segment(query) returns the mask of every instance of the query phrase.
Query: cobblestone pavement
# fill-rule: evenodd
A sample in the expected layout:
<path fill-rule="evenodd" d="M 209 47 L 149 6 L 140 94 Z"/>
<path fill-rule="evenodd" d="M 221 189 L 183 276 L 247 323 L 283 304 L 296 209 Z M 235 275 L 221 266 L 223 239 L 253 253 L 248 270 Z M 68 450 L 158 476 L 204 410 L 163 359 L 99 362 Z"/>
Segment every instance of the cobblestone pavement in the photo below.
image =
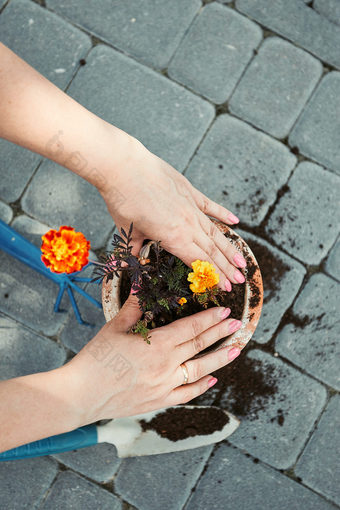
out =
<path fill-rule="evenodd" d="M 88 0 L 0 0 L 0 39 L 85 107 L 140 139 L 151 150 L 185 174 L 195 186 L 242 218 L 239 231 L 254 247 L 264 249 L 267 257 L 259 257 L 265 284 L 265 302 L 261 322 L 243 358 L 260 364 L 261 370 L 276 374 L 277 393 L 254 415 L 244 416 L 238 430 L 228 440 L 218 445 L 173 454 L 118 460 L 113 446 L 104 444 L 47 458 L 0 463 L 0 507 L 4 509 L 131 509 L 146 510 L 251 509 L 330 510 L 340 506 L 339 451 L 339 308 L 340 250 L 339 246 L 340 118 L 340 0 L 223 0 L 217 1 L 185 0 Z M 74 356 L 104 323 L 102 313 L 80 300 L 83 316 L 97 325 L 92 331 L 77 324 L 71 312 L 57 315 L 51 310 L 56 294 L 55 285 L 0 252 L 0 375 L 2 379 L 55 368 Z M 5 141 L 0 141 L 0 217 L 36 243 L 47 228 L 67 223 L 83 231 L 97 250 L 106 246 L 115 228 L 97 191 L 81 179 L 49 161 Z M 201 401 L 212 403 L 217 392 L 214 388 Z M 228 392 L 219 401 L 226 409 L 230 405 Z M 99 288 L 91 287 L 91 292 L 98 296 Z"/>

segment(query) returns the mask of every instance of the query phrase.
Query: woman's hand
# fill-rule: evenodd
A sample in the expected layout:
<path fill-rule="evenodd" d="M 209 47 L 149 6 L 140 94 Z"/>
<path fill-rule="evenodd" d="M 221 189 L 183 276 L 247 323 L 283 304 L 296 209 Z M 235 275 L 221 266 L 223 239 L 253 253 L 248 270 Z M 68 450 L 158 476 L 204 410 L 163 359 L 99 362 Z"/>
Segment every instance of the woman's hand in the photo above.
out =
<path fill-rule="evenodd" d="M 208 217 L 208 215 L 231 225 L 239 221 L 230 211 L 212 201 L 191 185 L 187 179 L 170 165 L 147 150 L 137 139 L 130 155 L 124 162 L 121 172 L 112 174 L 106 171 L 106 181 L 101 193 L 118 228 L 124 227 L 127 232 L 131 221 L 134 225 L 133 236 L 134 255 L 138 253 L 144 239 L 160 240 L 163 248 L 178 257 L 189 266 L 195 259 L 206 260 L 212 263 L 220 275 L 220 289 L 231 291 L 231 283 L 244 283 L 244 276 L 236 267 L 245 267 L 246 261 Z"/>
<path fill-rule="evenodd" d="M 193 360 L 191 358 L 221 338 L 237 330 L 241 323 L 228 317 L 230 310 L 222 307 L 216 307 L 176 321 L 169 325 L 151 331 L 150 345 L 146 343 L 140 335 L 127 334 L 128 330 L 141 316 L 136 296 L 131 295 L 115 318 L 104 326 L 101 330 L 63 369 L 72 373 L 72 380 L 75 381 L 76 405 L 80 413 L 80 426 L 102 419 L 130 416 L 187 402 L 203 393 L 216 382 L 210 373 L 224 366 L 237 357 L 240 352 L 237 348 L 227 347 Z M 188 373 L 188 383 L 183 386 L 184 374 L 181 366 L 182 362 L 186 365 Z"/>
<path fill-rule="evenodd" d="M 161 241 L 163 248 L 177 256 L 189 266 L 196 259 L 206 260 L 213 264 L 220 275 L 219 287 L 230 292 L 232 283 L 244 283 L 244 277 L 237 267 L 245 267 L 246 262 L 208 217 L 210 216 L 232 226 L 239 220 L 228 210 L 210 200 L 191 185 L 187 179 L 167 163 L 153 154 L 134 138 L 121 130 L 97 117 L 52 84 L 7 48 L 0 43 L 0 57 L 2 69 L 0 76 L 1 101 L 0 106 L 0 136 L 39 153 L 76 173 L 96 186 L 101 193 L 118 228 L 128 229 L 132 221 L 135 227 L 133 234 L 134 254 L 138 252 L 145 238 Z"/>

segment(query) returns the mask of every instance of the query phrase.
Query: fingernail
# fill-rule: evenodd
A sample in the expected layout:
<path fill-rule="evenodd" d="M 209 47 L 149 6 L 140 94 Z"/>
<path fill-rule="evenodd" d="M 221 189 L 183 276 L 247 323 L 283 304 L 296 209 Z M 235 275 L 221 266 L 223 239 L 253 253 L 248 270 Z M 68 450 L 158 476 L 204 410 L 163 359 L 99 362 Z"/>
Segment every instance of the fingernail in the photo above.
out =
<path fill-rule="evenodd" d="M 239 223 L 239 218 L 233 214 L 231 212 L 228 216 L 228 220 L 231 222 L 235 223 Z"/>
<path fill-rule="evenodd" d="M 227 292 L 231 292 L 232 288 L 230 281 L 227 278 L 225 282 L 225 287 Z"/>
<path fill-rule="evenodd" d="M 228 360 L 231 361 L 238 357 L 241 351 L 241 350 L 235 347 L 228 351 Z"/>
<path fill-rule="evenodd" d="M 243 283 L 245 282 L 245 278 L 241 272 L 237 270 L 235 270 L 234 275 L 235 280 L 239 283 Z"/>
<path fill-rule="evenodd" d="M 132 287 L 131 286 L 130 293 L 131 294 L 133 295 L 137 293 L 139 289 L 135 289 Z"/>
<path fill-rule="evenodd" d="M 238 330 L 242 326 L 242 322 L 238 320 L 233 320 L 229 325 L 229 332 L 230 334 Z"/>
<path fill-rule="evenodd" d="M 226 309 L 222 310 L 221 315 L 220 313 L 221 319 L 225 319 L 226 318 L 230 315 L 231 311 L 231 309 L 229 308 L 224 308 Z"/>
<path fill-rule="evenodd" d="M 215 385 L 218 380 L 218 379 L 214 377 L 212 378 L 208 381 L 208 387 L 210 388 L 214 385 Z"/>
<path fill-rule="evenodd" d="M 238 266 L 242 268 L 246 267 L 246 261 L 243 256 L 238 253 L 236 255 L 235 253 L 234 259 L 233 259 L 237 265 Z"/>

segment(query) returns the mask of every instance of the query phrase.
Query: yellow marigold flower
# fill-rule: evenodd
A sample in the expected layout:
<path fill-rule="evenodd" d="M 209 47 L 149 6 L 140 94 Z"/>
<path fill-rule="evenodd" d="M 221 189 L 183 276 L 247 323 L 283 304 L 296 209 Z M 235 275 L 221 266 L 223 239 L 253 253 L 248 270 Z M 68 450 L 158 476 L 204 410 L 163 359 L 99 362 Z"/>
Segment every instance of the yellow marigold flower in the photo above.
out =
<path fill-rule="evenodd" d="M 194 271 L 188 274 L 187 281 L 192 282 L 189 289 L 194 293 L 203 293 L 206 289 L 214 287 L 219 281 L 219 274 L 215 272 L 214 266 L 210 263 L 206 261 L 196 260 L 191 264 Z"/>
<path fill-rule="evenodd" d="M 75 232 L 73 228 L 68 226 L 61 226 L 58 231 L 52 229 L 42 236 L 42 244 L 41 248 L 42 254 L 41 260 L 52 272 L 59 273 L 70 273 L 81 270 L 88 262 L 90 243 L 81 232 Z"/>
<path fill-rule="evenodd" d="M 178 302 L 182 307 L 187 301 L 188 300 L 184 297 L 183 297 L 179 299 Z"/>

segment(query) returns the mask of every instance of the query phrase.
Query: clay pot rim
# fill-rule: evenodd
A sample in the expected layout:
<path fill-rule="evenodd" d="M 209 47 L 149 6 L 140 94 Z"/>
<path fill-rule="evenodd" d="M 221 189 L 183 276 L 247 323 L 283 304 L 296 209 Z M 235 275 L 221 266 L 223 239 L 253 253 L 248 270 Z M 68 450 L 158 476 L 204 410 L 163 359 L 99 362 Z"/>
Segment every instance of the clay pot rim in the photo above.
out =
<path fill-rule="evenodd" d="M 247 344 L 253 335 L 260 318 L 263 302 L 263 285 L 261 273 L 259 266 L 253 253 L 245 241 L 234 231 L 227 225 L 219 221 L 213 220 L 217 227 L 224 233 L 229 232 L 232 236 L 236 236 L 237 239 L 229 239 L 245 257 L 249 256 L 257 268 L 251 280 L 259 290 L 259 296 L 258 303 L 253 308 L 249 305 L 254 294 L 253 290 L 245 273 L 245 303 L 242 318 L 242 325 L 240 329 L 228 337 L 215 348 L 210 351 L 212 352 L 225 347 L 237 347 L 242 350 Z M 107 281 L 103 280 L 102 289 L 102 303 L 105 318 L 107 322 L 113 319 L 118 312 L 121 306 L 120 299 L 120 292 L 121 276 L 117 277 L 114 274 L 112 279 Z"/>

